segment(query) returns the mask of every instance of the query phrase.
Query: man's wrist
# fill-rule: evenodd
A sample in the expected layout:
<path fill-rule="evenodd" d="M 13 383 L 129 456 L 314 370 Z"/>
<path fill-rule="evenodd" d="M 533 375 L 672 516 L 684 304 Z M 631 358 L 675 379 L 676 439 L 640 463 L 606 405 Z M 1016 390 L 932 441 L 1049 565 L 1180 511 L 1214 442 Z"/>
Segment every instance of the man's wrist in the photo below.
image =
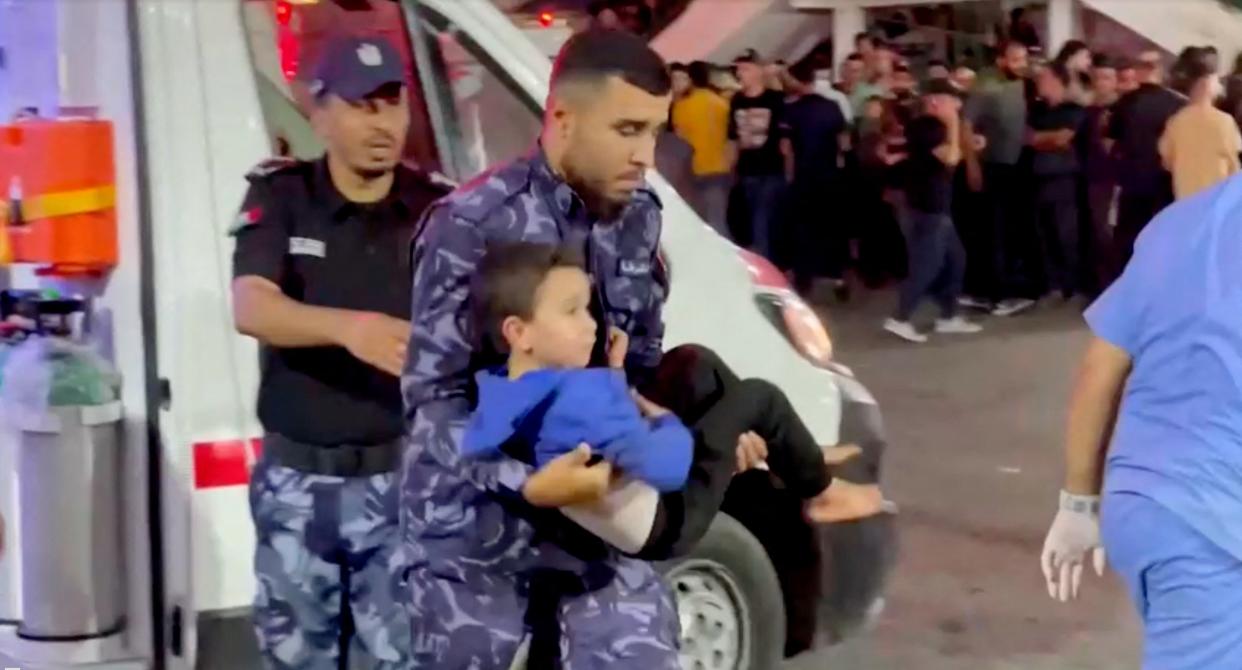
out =
<path fill-rule="evenodd" d="M 1072 493 L 1063 489 L 1060 493 L 1059 504 L 1059 509 L 1066 511 L 1083 514 L 1089 514 L 1094 516 L 1098 516 L 1100 509 L 1100 495 L 1088 495 Z"/>

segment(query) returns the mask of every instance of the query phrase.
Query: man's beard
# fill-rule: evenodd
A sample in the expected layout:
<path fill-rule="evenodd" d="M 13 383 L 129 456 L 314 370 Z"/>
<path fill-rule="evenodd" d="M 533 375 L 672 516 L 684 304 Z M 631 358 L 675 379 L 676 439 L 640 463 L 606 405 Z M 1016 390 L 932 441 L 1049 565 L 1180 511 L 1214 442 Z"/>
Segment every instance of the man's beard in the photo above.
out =
<path fill-rule="evenodd" d="M 597 219 L 602 222 L 614 221 L 622 211 L 627 203 L 613 200 L 604 195 L 599 188 L 584 177 L 570 165 L 565 166 L 565 181 L 582 200 L 588 211 Z"/>

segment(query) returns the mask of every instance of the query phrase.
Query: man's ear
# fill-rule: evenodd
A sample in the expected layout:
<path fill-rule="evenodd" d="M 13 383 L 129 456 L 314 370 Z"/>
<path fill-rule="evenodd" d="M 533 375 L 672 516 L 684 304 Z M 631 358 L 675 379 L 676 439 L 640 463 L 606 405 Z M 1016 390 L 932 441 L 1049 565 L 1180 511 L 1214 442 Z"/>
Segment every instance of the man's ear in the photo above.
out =
<path fill-rule="evenodd" d="M 550 98 L 550 106 L 548 112 L 548 117 L 558 138 L 565 139 L 571 134 L 576 115 L 573 105 L 563 97 L 555 95 Z"/>
<path fill-rule="evenodd" d="M 528 329 L 526 323 L 520 318 L 516 316 L 508 316 L 501 323 L 500 332 L 511 351 L 520 351 L 525 352 L 530 350 L 528 339 Z"/>

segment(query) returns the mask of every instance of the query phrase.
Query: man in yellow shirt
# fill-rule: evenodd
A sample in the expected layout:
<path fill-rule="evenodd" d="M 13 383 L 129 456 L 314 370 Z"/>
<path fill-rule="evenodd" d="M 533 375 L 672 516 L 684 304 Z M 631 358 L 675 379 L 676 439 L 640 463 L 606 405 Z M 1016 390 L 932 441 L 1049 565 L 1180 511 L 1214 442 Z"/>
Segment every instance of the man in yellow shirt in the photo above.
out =
<path fill-rule="evenodd" d="M 1188 81 L 1194 82 L 1190 90 L 1190 103 L 1169 120 L 1159 143 L 1159 150 L 1165 166 L 1173 176 L 1175 196 L 1180 200 L 1217 184 L 1239 170 L 1239 155 L 1242 151 L 1242 135 L 1233 117 L 1215 108 L 1215 101 L 1222 92 L 1219 80 L 1204 58 L 1191 58 L 1180 64 Z"/>
<path fill-rule="evenodd" d="M 690 64 L 688 70 L 692 86 L 689 93 L 675 102 L 672 109 L 672 123 L 675 133 L 693 148 L 694 193 L 689 194 L 691 202 L 703 218 L 719 232 L 727 236 L 727 210 L 729 191 L 732 185 L 731 168 L 727 148 L 727 137 L 730 109 L 729 103 L 709 87 L 710 65 L 699 61 Z"/>

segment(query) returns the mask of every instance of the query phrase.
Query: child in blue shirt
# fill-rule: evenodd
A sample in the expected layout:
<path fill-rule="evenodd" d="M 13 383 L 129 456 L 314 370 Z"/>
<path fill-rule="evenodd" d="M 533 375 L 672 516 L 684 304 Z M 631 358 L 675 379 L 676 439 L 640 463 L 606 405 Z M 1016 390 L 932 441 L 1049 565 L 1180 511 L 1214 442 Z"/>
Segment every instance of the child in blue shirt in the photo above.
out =
<path fill-rule="evenodd" d="M 471 290 L 480 334 L 508 357 L 507 365 L 477 373 L 477 405 L 462 441 L 463 456 L 483 457 L 501 451 L 540 466 L 585 444 L 602 461 L 597 467 L 612 468 L 635 483 L 616 487 L 610 504 L 563 510 L 567 516 L 627 553 L 656 561 L 688 552 L 698 542 L 717 513 L 735 469 L 734 451 L 740 435 L 751 430 L 768 442 L 767 464 L 789 489 L 812 502 L 808 514 L 839 517 L 841 502 L 863 516 L 879 510 L 879 489 L 838 482 L 833 486 L 835 510 L 827 510 L 830 477 L 824 451 L 813 439 L 780 390 L 763 380 L 739 380 L 711 351 L 690 345 L 667 352 L 656 372 L 650 400 L 629 389 L 622 366 L 627 338 L 618 331 L 610 332 L 610 368 L 588 368 L 601 329 L 591 314 L 591 284 L 578 254 L 564 247 L 519 242 L 492 249 L 480 265 Z"/>

